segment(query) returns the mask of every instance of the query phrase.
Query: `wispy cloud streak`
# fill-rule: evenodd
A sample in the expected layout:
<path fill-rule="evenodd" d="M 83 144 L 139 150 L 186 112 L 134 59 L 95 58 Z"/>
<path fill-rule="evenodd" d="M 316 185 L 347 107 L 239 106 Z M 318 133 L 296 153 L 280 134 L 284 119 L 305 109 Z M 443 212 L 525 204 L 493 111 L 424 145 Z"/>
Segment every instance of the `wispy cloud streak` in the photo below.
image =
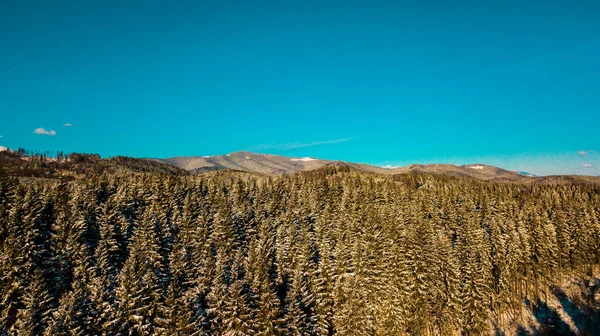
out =
<path fill-rule="evenodd" d="M 261 144 L 248 149 L 252 151 L 261 150 L 276 150 L 283 151 L 301 148 L 309 147 L 326 145 L 346 142 L 351 141 L 356 139 L 354 138 L 341 138 L 343 139 L 338 139 L 321 141 L 317 141 L 300 143 L 300 142 L 280 144 Z"/>

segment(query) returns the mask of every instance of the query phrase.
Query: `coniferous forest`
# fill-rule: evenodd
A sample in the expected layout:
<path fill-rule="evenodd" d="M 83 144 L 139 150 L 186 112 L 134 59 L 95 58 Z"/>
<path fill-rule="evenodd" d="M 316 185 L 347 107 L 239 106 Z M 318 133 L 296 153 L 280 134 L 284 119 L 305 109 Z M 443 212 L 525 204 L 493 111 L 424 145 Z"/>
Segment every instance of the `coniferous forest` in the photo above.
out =
<path fill-rule="evenodd" d="M 271 178 L 231 172 L 189 176 L 155 173 L 103 173 L 69 181 L 0 177 L 0 335 L 385 335 L 594 334 L 598 316 L 597 273 L 600 256 L 600 188 L 596 185 L 529 185 L 497 183 L 422 174 L 410 174 L 394 177 L 332 169 Z M 570 308 L 575 326 L 564 321 L 564 316 L 549 304 L 553 299 Z"/>

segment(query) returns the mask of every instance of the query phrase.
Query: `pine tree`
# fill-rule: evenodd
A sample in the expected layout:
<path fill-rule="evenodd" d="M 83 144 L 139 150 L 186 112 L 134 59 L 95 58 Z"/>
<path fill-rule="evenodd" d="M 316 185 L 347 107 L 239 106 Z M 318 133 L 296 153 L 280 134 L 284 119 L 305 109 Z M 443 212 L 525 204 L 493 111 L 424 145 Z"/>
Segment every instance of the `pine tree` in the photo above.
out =
<path fill-rule="evenodd" d="M 53 314 L 48 327 L 45 331 L 45 335 L 100 335 L 102 330 L 104 330 L 103 326 L 97 323 L 99 313 L 94 302 L 94 293 L 96 289 L 93 284 L 92 277 L 85 250 L 79 254 L 81 259 L 75 270 L 72 288 L 68 293 L 61 298 L 59 307 Z"/>
<path fill-rule="evenodd" d="M 6 237 L 0 247 L 0 321 L 0 331 L 5 332 L 11 329 L 16 321 L 17 313 L 19 310 L 24 308 L 23 298 L 27 285 L 27 271 L 25 267 L 27 248 L 25 237 L 26 228 L 25 219 L 28 209 L 25 204 L 24 195 L 20 194 L 15 200 L 8 214 Z"/>
<path fill-rule="evenodd" d="M 247 272 L 246 278 L 249 284 L 249 291 L 250 301 L 253 303 L 255 311 L 255 318 L 254 322 L 257 335 L 284 335 L 282 313 L 280 307 L 280 302 L 274 290 L 274 256 L 272 239 L 269 238 L 272 227 L 267 220 L 261 222 L 262 226 L 259 230 L 258 237 L 253 240 L 249 246 L 249 251 L 246 268 Z"/>
<path fill-rule="evenodd" d="M 37 269 L 30 280 L 30 284 L 23 295 L 23 299 L 24 307 L 18 311 L 15 327 L 18 335 L 40 335 L 44 333 L 48 325 L 53 307 L 53 299 L 48 291 L 43 272 Z"/>
<path fill-rule="evenodd" d="M 217 263 L 217 272 L 213 286 L 213 290 L 209 293 L 208 300 L 209 307 L 208 312 L 211 319 L 213 333 L 232 336 L 236 335 L 251 335 L 254 331 L 251 322 L 253 318 L 251 310 L 248 303 L 248 290 L 247 285 L 243 278 L 243 256 L 241 252 L 238 252 L 231 266 L 228 266 L 228 262 L 219 257 Z"/>
<path fill-rule="evenodd" d="M 486 305 L 488 304 L 488 292 L 486 277 L 487 276 L 485 248 L 483 242 L 483 235 L 477 223 L 471 218 L 469 218 L 463 223 L 462 228 L 459 232 L 459 257 L 461 261 L 461 300 L 463 313 L 462 316 L 462 334 L 473 335 L 481 334 L 487 331 L 488 327 L 488 314 Z"/>
<path fill-rule="evenodd" d="M 155 229 L 154 219 L 151 212 L 145 212 L 139 223 L 131 243 L 130 253 L 119 276 L 120 285 L 116 291 L 118 314 L 114 321 L 109 321 L 108 325 L 115 325 L 120 332 L 146 334 L 160 331 L 155 329 L 154 321 L 161 317 L 157 316 L 159 306 L 164 294 L 162 287 L 164 280 L 163 262 L 159 253 L 160 245 Z"/>
<path fill-rule="evenodd" d="M 111 196 L 107 201 L 99 210 L 100 216 L 98 220 L 100 229 L 100 240 L 95 251 L 94 285 L 96 290 L 94 300 L 99 311 L 98 322 L 104 330 L 110 330 L 114 332 L 118 330 L 115 324 L 115 311 L 117 310 L 116 291 L 118 284 L 118 276 L 126 258 L 125 239 L 121 231 L 124 220 L 118 212 L 118 207 Z"/>

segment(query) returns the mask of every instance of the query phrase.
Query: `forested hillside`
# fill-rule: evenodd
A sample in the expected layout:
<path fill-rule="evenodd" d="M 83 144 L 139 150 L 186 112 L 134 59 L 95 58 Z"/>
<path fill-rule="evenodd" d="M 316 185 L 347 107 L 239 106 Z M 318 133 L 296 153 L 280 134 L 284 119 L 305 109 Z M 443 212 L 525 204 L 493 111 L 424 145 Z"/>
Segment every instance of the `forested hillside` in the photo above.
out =
<path fill-rule="evenodd" d="M 67 154 L 60 152 L 54 157 L 49 156 L 48 153 L 32 153 L 28 152 L 23 149 L 16 151 L 0 151 L 0 174 L 5 174 L 11 176 L 43 178 L 55 179 L 59 178 L 69 180 L 79 178 L 84 178 L 90 174 L 136 172 L 147 172 L 161 173 L 173 175 L 188 175 L 187 171 L 165 163 L 160 161 L 135 158 L 120 156 L 102 159 L 99 154 L 76 153 Z"/>
<path fill-rule="evenodd" d="M 266 179 L 228 172 L 194 176 L 176 176 L 157 173 L 105 173 L 71 181 L 21 181 L 14 177 L 0 177 L 0 334 L 15 335 L 366 335 L 595 334 L 598 320 L 597 267 L 600 257 L 600 188 L 596 185 L 521 185 L 421 174 L 409 174 L 395 177 L 330 169 Z"/>

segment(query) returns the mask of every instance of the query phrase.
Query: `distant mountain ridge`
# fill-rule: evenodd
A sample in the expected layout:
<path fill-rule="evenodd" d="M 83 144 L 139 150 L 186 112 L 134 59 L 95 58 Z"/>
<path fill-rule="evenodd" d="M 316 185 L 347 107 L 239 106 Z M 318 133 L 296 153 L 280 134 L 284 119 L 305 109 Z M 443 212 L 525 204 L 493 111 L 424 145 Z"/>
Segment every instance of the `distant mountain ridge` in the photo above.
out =
<path fill-rule="evenodd" d="M 232 170 L 267 175 L 282 175 L 305 171 L 311 171 L 330 166 L 347 166 L 350 170 L 390 175 L 417 173 L 426 173 L 471 178 L 487 181 L 535 183 L 600 183 L 600 178 L 588 176 L 548 176 L 540 177 L 524 172 L 513 171 L 483 164 L 472 164 L 459 166 L 450 164 L 415 164 L 403 167 L 387 168 L 360 163 L 320 159 L 309 157 L 300 158 L 240 151 L 224 155 L 211 156 L 177 157 L 162 159 L 155 159 L 187 171 L 193 174 L 224 170 Z"/>
<path fill-rule="evenodd" d="M 199 173 L 222 170 L 233 170 L 270 175 L 276 175 L 291 174 L 303 171 L 310 171 L 333 165 L 338 165 L 342 164 L 347 166 L 352 170 L 388 174 L 392 173 L 390 169 L 363 164 L 340 161 L 320 159 L 309 157 L 290 157 L 241 151 L 224 155 L 210 156 L 184 157 L 176 157 L 160 160 L 171 165 L 184 169 L 192 173 Z"/>
<path fill-rule="evenodd" d="M 432 164 L 426 165 L 415 164 L 404 167 L 397 168 L 393 170 L 393 174 L 399 174 L 415 172 L 424 173 L 428 173 L 446 175 L 461 177 L 468 177 L 488 181 L 503 181 L 524 182 L 532 178 L 532 177 L 520 174 L 518 172 L 507 170 L 489 165 L 477 164 L 464 165 L 460 166 L 448 164 Z"/>
<path fill-rule="evenodd" d="M 310 158 L 291 158 L 279 156 L 241 151 L 224 155 L 212 156 L 188 157 L 176 157 L 163 160 L 164 162 L 186 170 L 192 173 L 200 173 L 204 172 L 229 169 L 271 175 L 290 174 L 299 171 L 304 171 L 317 169 L 330 162 L 326 160 L 321 160 Z"/>

